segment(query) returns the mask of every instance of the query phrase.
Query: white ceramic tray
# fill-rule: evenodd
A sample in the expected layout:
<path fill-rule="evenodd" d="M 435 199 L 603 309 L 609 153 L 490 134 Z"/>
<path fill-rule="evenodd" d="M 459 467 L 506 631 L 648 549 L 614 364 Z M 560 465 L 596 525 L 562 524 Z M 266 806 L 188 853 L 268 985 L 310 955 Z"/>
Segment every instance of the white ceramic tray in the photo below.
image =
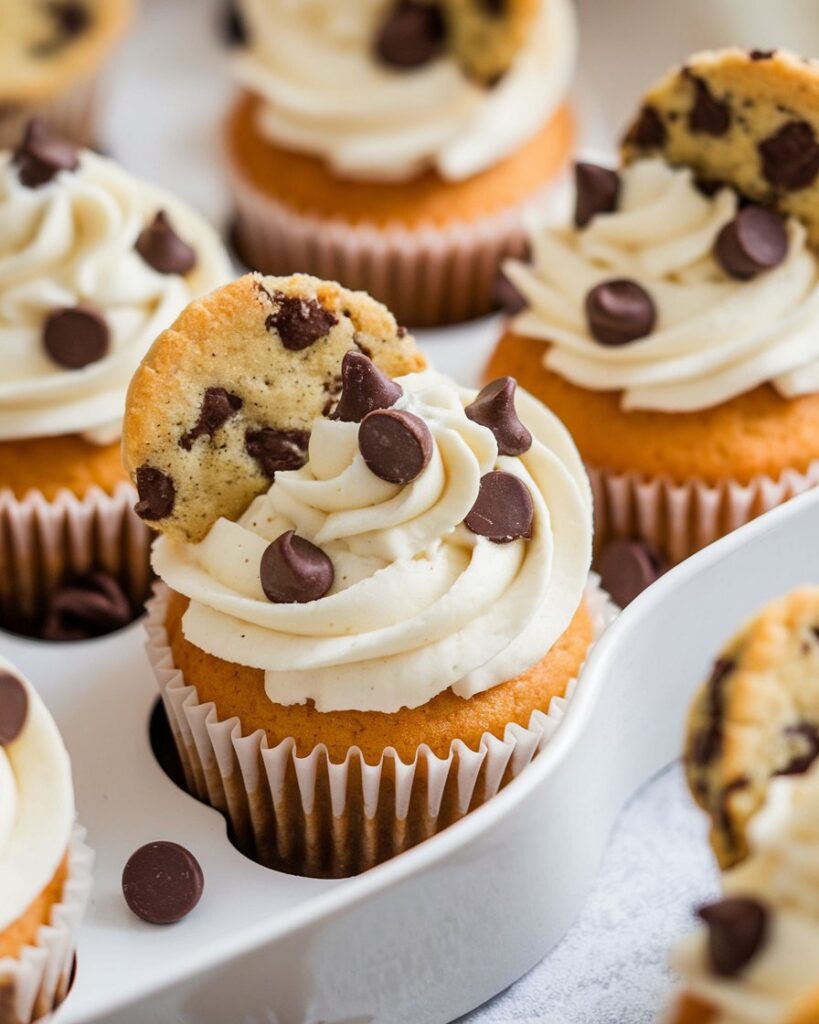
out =
<path fill-rule="evenodd" d="M 76 986 L 58 1016 L 61 1024 L 164 1022 L 199 1024 L 348 1024 L 448 1022 L 502 990 L 545 955 L 566 931 L 581 906 L 618 812 L 635 789 L 678 754 L 686 705 L 714 653 L 741 620 L 769 598 L 803 581 L 819 581 L 819 491 L 814 491 L 756 521 L 676 568 L 626 610 L 594 651 L 563 724 L 546 750 L 496 798 L 442 834 L 358 878 L 340 881 L 306 880 L 269 871 L 246 860 L 228 842 L 222 817 L 178 790 L 158 766 L 149 744 L 148 723 L 157 696 L 142 647 L 142 625 L 97 641 L 55 646 L 2 636 L 0 649 L 30 675 L 58 720 L 73 760 L 80 814 L 98 854 L 95 895 L 80 943 Z M 179 925 L 163 928 L 143 924 L 128 912 L 119 889 L 122 866 L 135 847 L 158 838 L 180 841 L 194 851 L 204 867 L 206 890 L 198 909 Z"/>

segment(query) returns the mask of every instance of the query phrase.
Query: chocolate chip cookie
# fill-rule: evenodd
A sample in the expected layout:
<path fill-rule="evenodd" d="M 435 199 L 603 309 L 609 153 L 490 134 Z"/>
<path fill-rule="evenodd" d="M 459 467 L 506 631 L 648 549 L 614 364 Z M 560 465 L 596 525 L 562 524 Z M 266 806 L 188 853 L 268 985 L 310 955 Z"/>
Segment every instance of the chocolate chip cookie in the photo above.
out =
<path fill-rule="evenodd" d="M 292 470 L 304 464 L 312 423 L 319 417 L 333 414 L 341 389 L 341 364 L 346 351 L 363 352 L 391 377 L 421 370 L 426 362 L 413 341 L 384 306 L 364 294 L 304 275 L 281 278 L 247 275 L 188 306 L 174 324 L 157 339 L 134 376 L 127 398 L 123 442 L 125 464 L 139 491 L 138 515 L 161 532 L 189 541 L 200 541 L 217 517 L 237 518 L 254 497 L 268 488 L 277 470 Z"/>
<path fill-rule="evenodd" d="M 456 57 L 467 73 L 485 83 L 492 84 L 508 70 L 526 39 L 540 6 L 540 0 L 445 0 L 446 19 L 450 35 L 450 44 Z"/>
<path fill-rule="evenodd" d="M 718 659 L 709 678 L 696 697 L 689 718 L 686 748 L 687 778 L 695 799 L 711 816 L 711 843 L 723 869 L 743 859 L 747 852 L 746 826 L 763 802 L 771 777 L 804 773 L 819 755 L 819 587 L 804 587 L 770 604 L 729 643 Z"/>
<path fill-rule="evenodd" d="M 706 187 L 722 183 L 730 184 L 745 196 L 799 218 L 807 225 L 812 244 L 819 244 L 819 62 L 802 59 L 782 51 L 743 50 L 734 48 L 693 55 L 683 67 L 672 71 L 650 90 L 623 141 L 623 157 L 628 161 L 654 154 L 663 155 L 671 164 L 691 166 Z"/>

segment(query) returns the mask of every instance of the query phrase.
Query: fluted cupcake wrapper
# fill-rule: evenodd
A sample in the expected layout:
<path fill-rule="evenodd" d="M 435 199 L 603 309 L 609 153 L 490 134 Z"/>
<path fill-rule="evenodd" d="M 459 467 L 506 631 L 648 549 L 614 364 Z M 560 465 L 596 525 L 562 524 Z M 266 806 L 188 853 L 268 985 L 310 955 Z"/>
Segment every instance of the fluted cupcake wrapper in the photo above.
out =
<path fill-rule="evenodd" d="M 24 947 L 18 957 L 0 959 L 0 1024 L 30 1024 L 55 1010 L 67 995 L 72 978 L 78 933 L 91 894 L 94 853 L 85 843 L 86 830 L 76 825 L 71 837 L 68 854 L 68 872 L 61 899 L 52 909 L 50 923 L 39 928 L 36 944 Z"/>
<path fill-rule="evenodd" d="M 24 128 L 32 118 L 41 118 L 57 133 L 80 145 L 93 147 L 95 143 L 95 120 L 98 79 L 93 77 L 74 84 L 46 103 L 40 104 L 8 104 L 0 106 L 0 149 L 14 149 L 19 144 Z"/>
<path fill-rule="evenodd" d="M 733 530 L 819 483 L 819 461 L 815 461 L 804 473 L 787 468 L 777 479 L 761 474 L 745 484 L 729 479 L 714 485 L 695 479 L 678 484 L 665 477 L 648 478 L 636 473 L 615 474 L 587 465 L 594 495 L 595 541 L 598 546 L 618 537 L 637 537 L 649 542 L 665 552 L 671 563 L 675 564 Z"/>
<path fill-rule="evenodd" d="M 40 491 L 31 491 L 19 499 L 7 488 L 0 488 L 0 563 L 4 570 L 0 577 L 0 621 L 10 628 L 24 627 L 42 616 L 49 597 L 65 578 L 82 573 L 91 568 L 103 569 L 114 576 L 136 606 L 147 596 L 150 579 L 150 531 L 132 510 L 138 495 L 131 484 L 123 481 L 111 495 L 97 487 L 90 488 L 81 499 L 69 490 L 62 490 L 50 501 Z"/>
<path fill-rule="evenodd" d="M 444 759 L 422 744 L 411 763 L 404 763 L 393 748 L 387 748 L 376 765 L 367 764 L 359 748 L 351 748 L 342 764 L 331 762 L 325 745 L 317 745 L 307 756 L 297 756 L 293 737 L 271 748 L 262 730 L 244 736 L 238 718 L 220 720 L 213 702 L 200 703 L 196 690 L 175 666 L 165 626 L 169 590 L 160 584 L 148 605 L 147 649 L 161 692 L 190 793 L 222 812 L 230 823 L 233 839 L 241 850 L 266 866 L 305 875 L 339 877 L 360 873 L 435 834 L 490 798 L 523 770 L 550 739 L 562 719 L 577 681 L 572 679 L 563 698 L 553 698 L 546 712 L 534 711 L 526 728 L 510 723 L 502 740 L 486 732 L 477 751 L 456 739 Z M 597 639 L 617 612 L 595 578 L 591 576 L 585 597 Z"/>
<path fill-rule="evenodd" d="M 415 228 L 358 225 L 301 213 L 259 192 L 233 168 L 232 190 L 236 211 L 234 242 L 239 256 L 251 269 L 278 276 L 304 271 L 325 279 L 336 280 L 348 288 L 365 290 L 387 305 L 399 322 L 416 328 L 464 321 L 490 313 L 494 306 L 495 285 L 499 265 L 506 257 L 520 257 L 526 252 L 525 219 L 543 212 L 553 194 L 557 178 L 524 202 L 472 221 Z"/>

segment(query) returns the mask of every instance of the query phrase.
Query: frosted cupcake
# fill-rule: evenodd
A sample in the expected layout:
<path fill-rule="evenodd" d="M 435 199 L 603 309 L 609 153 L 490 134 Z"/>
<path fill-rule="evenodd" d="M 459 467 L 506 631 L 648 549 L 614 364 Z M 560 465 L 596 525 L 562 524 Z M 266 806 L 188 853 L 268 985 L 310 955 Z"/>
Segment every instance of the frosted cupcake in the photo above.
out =
<path fill-rule="evenodd" d="M 5 659 L 0 658 L 0 1019 L 17 1024 L 27 1024 L 52 1012 L 65 997 L 72 975 L 77 933 L 90 892 L 92 855 L 74 824 L 74 800 L 69 759 L 55 724 L 36 692 Z"/>
<path fill-rule="evenodd" d="M 94 119 L 97 82 L 100 72 L 130 20 L 133 0 L 4 0 L 0 7 L 0 148 L 14 146 L 27 122 L 34 116 L 40 117 L 52 128 L 79 144 L 90 145 L 95 142 Z"/>
<path fill-rule="evenodd" d="M 197 214 L 164 192 L 134 179 L 114 164 L 51 134 L 40 121 L 31 123 L 16 150 L 0 152 L 0 329 L 5 357 L 0 370 L 0 561 L 7 569 L 0 584 L 0 619 L 9 626 L 38 618 L 49 595 L 67 573 L 80 573 L 93 566 L 111 571 L 135 600 L 141 596 L 147 581 L 147 533 L 130 511 L 134 495 L 120 461 L 119 435 L 126 388 L 134 369 L 159 331 L 192 298 L 227 280 L 231 270 L 217 236 Z"/>
<path fill-rule="evenodd" d="M 428 325 L 461 320 L 489 311 L 498 259 L 522 251 L 522 213 L 541 202 L 566 159 L 575 133 L 565 100 L 576 54 L 575 25 L 569 0 L 514 0 L 501 5 L 468 0 L 422 3 L 411 0 L 357 0 L 339 6 L 323 0 L 244 0 L 240 5 L 247 38 L 232 60 L 242 91 L 226 126 L 227 155 L 237 212 L 235 238 L 240 255 L 251 268 L 280 275 L 302 270 L 366 290 L 389 305 L 401 323 Z"/>
<path fill-rule="evenodd" d="M 225 356 L 203 380 L 189 332 L 203 314 L 185 313 L 145 360 L 152 376 L 172 364 L 182 376 L 156 422 L 160 436 L 202 419 L 196 395 L 224 389 L 232 412 L 186 456 L 149 445 L 145 388 L 138 373 L 129 395 L 125 436 L 130 465 L 163 534 L 154 547 L 154 567 L 166 585 L 151 608 L 149 648 L 191 789 L 228 815 L 241 848 L 267 865 L 312 875 L 342 875 L 362 870 L 422 840 L 481 803 L 529 762 L 554 728 L 556 709 L 574 680 L 604 619 L 600 593 L 586 591 L 591 541 L 590 493 L 580 460 L 565 430 L 548 411 L 505 379 L 475 395 L 430 371 L 389 378 L 362 351 L 348 350 L 341 363 L 341 393 L 315 418 L 300 467 L 281 468 L 256 498 L 231 507 L 233 484 L 258 432 L 258 382 L 248 366 L 231 358 L 233 333 L 279 352 L 276 372 L 289 362 L 291 389 L 309 391 L 312 377 L 323 378 L 350 327 L 333 312 L 343 307 L 354 320 L 382 318 L 380 336 L 389 339 L 393 317 L 367 297 L 304 279 L 264 279 L 265 297 L 249 305 L 234 293 L 236 329 L 224 315 L 229 300 L 219 300 Z M 310 365 L 286 350 L 292 327 L 285 302 L 298 298 L 315 326 Z M 316 287 L 330 316 L 319 335 Z M 376 356 L 379 350 L 359 330 L 354 336 Z M 190 480 L 199 471 L 208 485 Z"/>
<path fill-rule="evenodd" d="M 807 114 L 819 79 L 815 66 L 784 56 L 755 57 L 741 51 L 699 55 L 655 89 L 627 138 L 628 165 L 618 171 L 587 164 L 578 165 L 574 224 L 532 233 L 533 264 L 510 263 L 506 270 L 527 306 L 512 322 L 489 367 L 488 374 L 511 373 L 555 410 L 568 425 L 588 466 L 595 491 L 598 539 L 639 536 L 677 560 L 819 480 L 819 261 L 815 248 L 818 161 L 811 164 L 815 136 L 789 130 L 799 112 Z"/>

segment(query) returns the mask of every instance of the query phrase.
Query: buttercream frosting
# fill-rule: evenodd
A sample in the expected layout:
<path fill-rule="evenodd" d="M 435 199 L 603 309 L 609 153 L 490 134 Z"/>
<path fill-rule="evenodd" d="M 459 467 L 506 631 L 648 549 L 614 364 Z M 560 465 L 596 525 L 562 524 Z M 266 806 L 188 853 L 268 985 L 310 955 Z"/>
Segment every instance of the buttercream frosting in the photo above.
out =
<path fill-rule="evenodd" d="M 162 536 L 154 546 L 153 568 L 172 589 L 191 598 L 182 622 L 185 637 L 200 649 L 225 660 L 263 670 L 270 700 L 285 705 L 314 701 L 320 711 L 348 709 L 390 712 L 422 705 L 447 688 L 466 698 L 515 676 L 539 661 L 567 628 L 581 600 L 590 562 L 591 504 L 589 484 L 573 442 L 559 421 L 531 397 L 518 391 L 517 412 L 535 438 L 531 449 L 520 457 L 500 456 L 493 432 L 468 418 L 463 409 L 475 396 L 431 371 L 398 378 L 404 392 L 394 408 L 421 416 L 432 434 L 432 455 L 424 471 L 408 485 L 391 484 L 371 473 L 358 450 L 358 423 L 321 418 L 314 424 L 307 465 L 296 471 L 278 473 L 268 492 L 256 499 L 237 523 L 220 518 L 200 544 L 187 544 Z M 290 529 L 321 548 L 332 559 L 336 581 L 327 596 L 305 604 L 273 604 L 264 597 L 258 567 L 268 544 Z M 463 522 L 478 497 L 480 477 L 496 468 L 518 475 L 530 492 L 534 507 L 533 537 L 499 545 L 469 531 Z"/>
<path fill-rule="evenodd" d="M 617 211 L 597 214 L 585 228 L 547 227 L 532 230 L 533 265 L 510 260 L 503 268 L 528 304 L 512 323 L 516 333 L 546 342 L 545 366 L 586 390 L 620 390 L 622 408 L 690 412 L 716 406 L 767 382 L 787 398 L 819 391 L 819 259 L 808 246 L 805 227 L 793 218 L 787 222 L 788 250 L 783 262 L 748 281 L 728 276 L 712 255 L 718 233 L 737 213 L 737 194 L 725 187 L 709 198 L 697 189 L 690 169 L 672 169 L 659 159 L 636 162 L 623 170 Z M 596 341 L 589 331 L 584 312 L 585 294 L 600 282 L 622 278 L 634 280 L 648 292 L 657 308 L 657 322 L 651 334 L 621 346 L 607 346 Z"/>
<path fill-rule="evenodd" d="M 541 10 L 509 72 L 490 89 L 470 80 L 449 53 L 417 69 L 397 70 L 381 65 L 374 55 L 374 41 L 390 0 L 353 0 L 342 4 L 329 0 L 241 0 L 252 43 L 233 60 L 234 74 L 244 87 L 263 98 L 258 127 L 273 143 L 323 158 L 338 176 L 371 180 L 405 180 L 432 166 L 447 180 L 463 180 L 495 164 L 533 136 L 567 94 L 576 56 L 576 28 L 570 0 L 542 0 Z"/>
<path fill-rule="evenodd" d="M 227 281 L 232 271 L 217 235 L 198 214 L 161 190 L 133 178 L 111 161 L 82 150 L 76 171 L 62 171 L 50 182 L 33 189 L 22 184 L 11 153 L 0 153 L 0 352 L 0 440 L 82 433 L 90 440 L 105 444 L 117 437 L 128 383 L 146 350 L 158 334 L 171 323 L 190 300 Z M 43 346 L 43 324 L 52 310 L 84 304 L 91 305 L 103 314 L 112 338 L 107 356 L 80 369 L 67 369 L 55 362 Z M 137 237 L 159 210 L 165 210 L 177 234 L 195 249 L 197 264 L 187 275 L 163 274 L 152 268 L 134 249 Z"/>

